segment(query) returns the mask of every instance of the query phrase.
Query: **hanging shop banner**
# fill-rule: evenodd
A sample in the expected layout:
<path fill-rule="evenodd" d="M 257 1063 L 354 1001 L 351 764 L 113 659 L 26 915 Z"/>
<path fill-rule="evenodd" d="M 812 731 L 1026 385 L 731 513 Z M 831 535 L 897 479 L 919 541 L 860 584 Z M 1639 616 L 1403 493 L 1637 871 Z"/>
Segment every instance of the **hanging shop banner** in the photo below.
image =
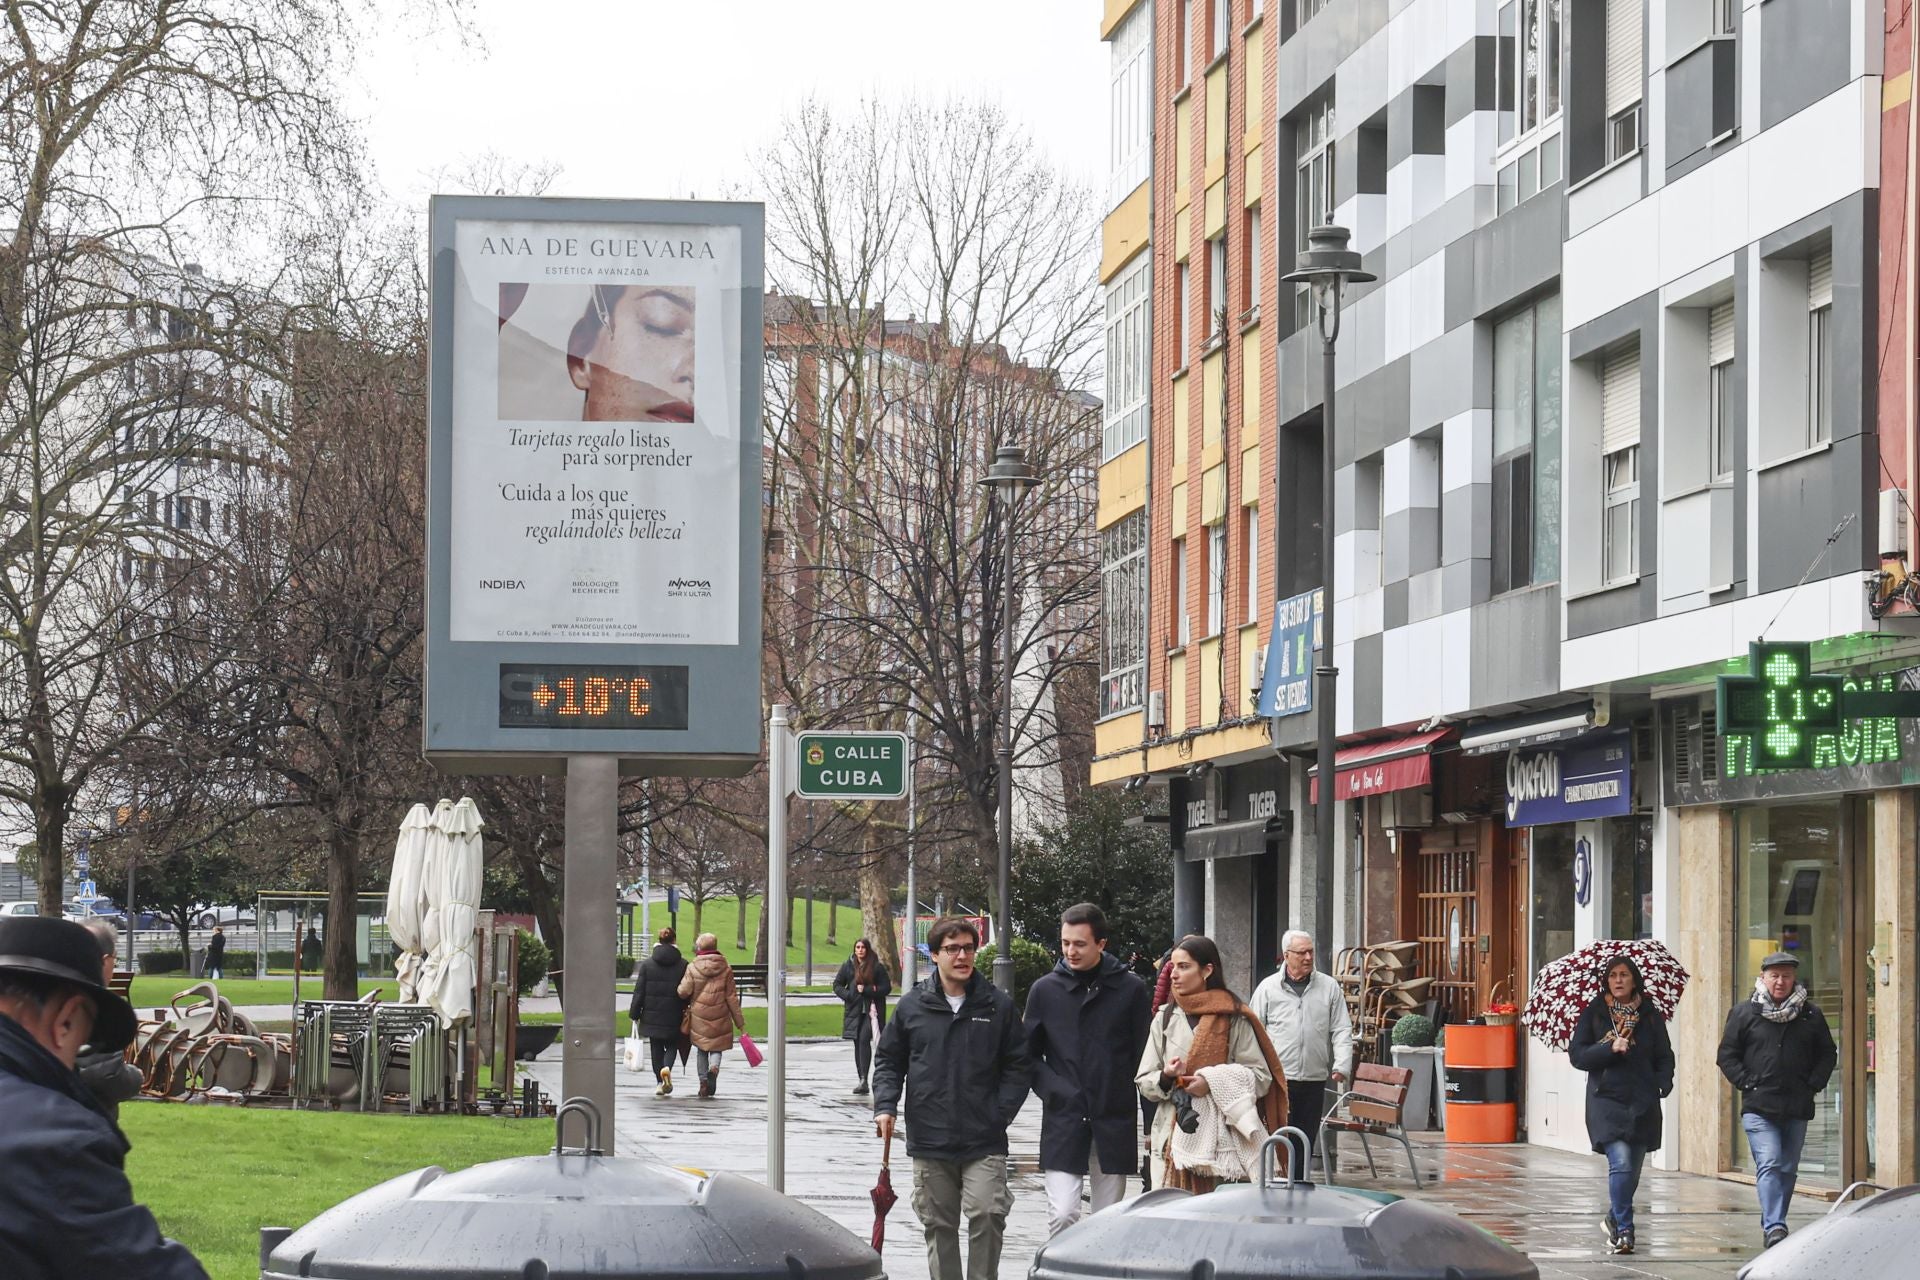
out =
<path fill-rule="evenodd" d="M 429 756 L 461 751 L 721 755 L 758 752 L 760 429 L 762 214 L 757 204 L 436 197 L 433 208 L 433 382 L 429 517 Z"/>
<path fill-rule="evenodd" d="M 1506 825 L 1513 828 L 1622 816 L 1632 810 L 1631 761 L 1631 733 L 1623 731 L 1585 738 L 1564 746 L 1510 751 L 1506 768 Z"/>
<path fill-rule="evenodd" d="M 1315 590 L 1277 602 L 1262 680 L 1258 712 L 1265 717 L 1289 716 L 1312 710 L 1314 653 L 1320 643 L 1323 591 Z"/>

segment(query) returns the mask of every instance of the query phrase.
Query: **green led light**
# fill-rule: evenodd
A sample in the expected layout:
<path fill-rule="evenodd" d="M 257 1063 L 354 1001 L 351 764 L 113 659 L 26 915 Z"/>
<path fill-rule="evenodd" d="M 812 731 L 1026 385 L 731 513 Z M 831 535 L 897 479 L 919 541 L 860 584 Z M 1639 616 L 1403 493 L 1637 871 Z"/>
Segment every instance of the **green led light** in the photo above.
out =
<path fill-rule="evenodd" d="M 1798 731 L 1785 724 L 1775 722 L 1767 731 L 1765 740 L 1771 756 L 1783 758 L 1790 757 L 1797 752 L 1802 741 L 1802 736 Z"/>
<path fill-rule="evenodd" d="M 1775 652 L 1767 661 L 1765 667 L 1765 677 L 1775 686 L 1787 686 L 1797 681 L 1803 673 L 1797 663 L 1787 653 Z"/>

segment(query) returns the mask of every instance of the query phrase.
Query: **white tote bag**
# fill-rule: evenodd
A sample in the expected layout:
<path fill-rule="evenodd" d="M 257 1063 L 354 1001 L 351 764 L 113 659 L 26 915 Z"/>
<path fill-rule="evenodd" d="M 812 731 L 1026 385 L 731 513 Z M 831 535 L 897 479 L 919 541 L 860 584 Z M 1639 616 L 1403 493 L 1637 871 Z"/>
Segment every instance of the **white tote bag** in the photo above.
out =
<path fill-rule="evenodd" d="M 624 1064 L 628 1071 L 637 1073 L 644 1069 L 644 1043 L 636 1028 L 626 1038 L 624 1052 Z"/>

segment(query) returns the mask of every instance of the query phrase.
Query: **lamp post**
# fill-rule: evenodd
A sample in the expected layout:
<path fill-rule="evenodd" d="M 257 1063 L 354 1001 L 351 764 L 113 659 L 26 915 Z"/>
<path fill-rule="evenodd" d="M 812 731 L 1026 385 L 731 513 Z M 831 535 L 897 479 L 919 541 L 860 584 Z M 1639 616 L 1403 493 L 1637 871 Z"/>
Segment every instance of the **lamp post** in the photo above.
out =
<path fill-rule="evenodd" d="M 1011 926 L 1012 694 L 1013 632 L 1015 615 L 1013 583 L 1013 524 L 1019 501 L 1038 481 L 1020 445 L 1001 445 L 980 484 L 1001 502 L 1004 543 L 999 732 L 996 754 L 998 789 L 998 910 L 994 928 L 996 952 L 992 981 L 1011 997 L 1014 989 L 1014 965 L 1011 950 Z"/>
<path fill-rule="evenodd" d="M 1295 269 L 1282 279 L 1311 286 L 1323 351 L 1323 407 L 1321 548 L 1323 586 L 1320 661 L 1316 668 L 1318 713 L 1318 785 L 1316 829 L 1314 936 L 1322 969 L 1331 968 L 1333 936 L 1332 892 L 1334 859 L 1337 668 L 1334 664 L 1335 465 L 1336 395 L 1335 353 L 1344 289 L 1349 283 L 1367 283 L 1378 278 L 1362 269 L 1363 256 L 1349 248 L 1350 234 L 1347 228 L 1329 225 L 1310 229 L 1307 249 L 1298 255 Z"/>

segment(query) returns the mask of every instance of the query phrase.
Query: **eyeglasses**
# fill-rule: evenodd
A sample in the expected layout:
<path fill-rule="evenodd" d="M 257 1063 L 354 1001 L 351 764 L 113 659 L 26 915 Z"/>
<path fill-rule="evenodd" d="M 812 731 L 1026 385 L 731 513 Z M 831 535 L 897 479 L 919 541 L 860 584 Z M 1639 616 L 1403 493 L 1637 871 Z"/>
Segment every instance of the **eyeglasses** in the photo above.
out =
<path fill-rule="evenodd" d="M 974 955 L 979 949 L 978 944 L 954 944 L 952 945 L 944 945 L 939 948 L 940 953 L 951 956 Z"/>
<path fill-rule="evenodd" d="M 1315 954 L 1314 949 L 1310 948 L 1304 949 L 1291 949 L 1286 952 L 1287 955 L 1302 957 L 1310 957 Z"/>

